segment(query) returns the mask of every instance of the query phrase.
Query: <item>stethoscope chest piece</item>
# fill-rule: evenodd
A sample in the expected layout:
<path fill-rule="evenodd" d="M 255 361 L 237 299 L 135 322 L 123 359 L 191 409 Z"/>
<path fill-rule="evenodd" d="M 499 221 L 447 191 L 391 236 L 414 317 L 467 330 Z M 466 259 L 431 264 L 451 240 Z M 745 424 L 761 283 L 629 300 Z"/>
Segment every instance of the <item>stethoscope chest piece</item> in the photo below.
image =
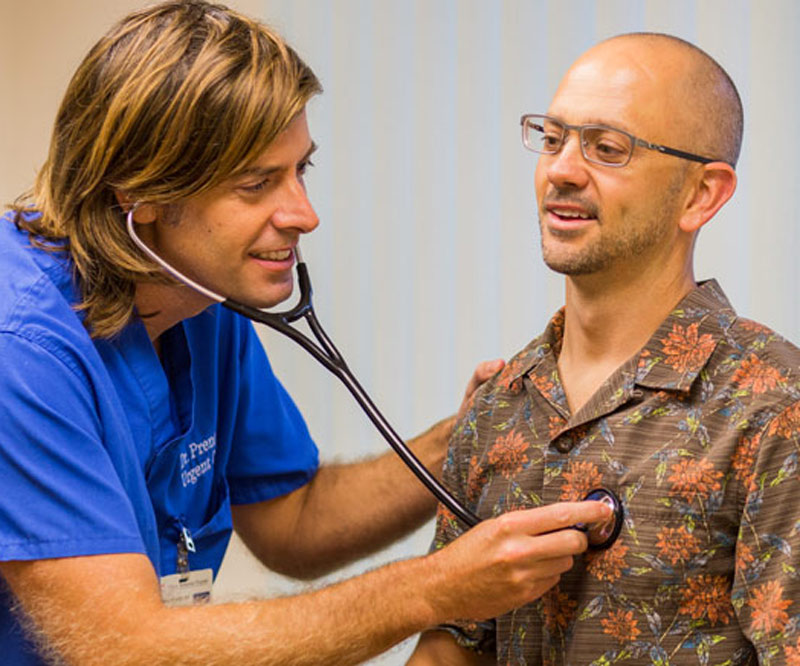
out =
<path fill-rule="evenodd" d="M 575 526 L 586 534 L 591 550 L 602 550 L 610 548 L 616 541 L 621 531 L 624 520 L 624 512 L 622 503 L 618 496 L 610 489 L 601 487 L 590 490 L 584 497 L 583 501 L 601 501 L 612 509 L 612 514 L 606 522 L 586 524 Z"/>

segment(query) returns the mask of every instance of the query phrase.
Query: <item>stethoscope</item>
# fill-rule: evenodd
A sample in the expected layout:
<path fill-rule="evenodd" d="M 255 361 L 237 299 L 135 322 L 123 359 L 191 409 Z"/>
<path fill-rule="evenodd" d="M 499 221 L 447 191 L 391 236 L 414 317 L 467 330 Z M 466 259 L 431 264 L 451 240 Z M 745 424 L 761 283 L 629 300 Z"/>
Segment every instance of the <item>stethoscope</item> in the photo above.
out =
<path fill-rule="evenodd" d="M 375 405 L 348 367 L 345 361 L 316 318 L 312 302 L 312 288 L 307 268 L 298 245 L 294 249 L 300 297 L 298 303 L 289 310 L 281 312 L 269 312 L 254 308 L 225 297 L 199 284 L 176 269 L 159 256 L 136 234 L 133 218 L 137 203 L 127 213 L 126 221 L 128 234 L 139 249 L 177 280 L 210 299 L 252 320 L 266 325 L 291 339 L 301 346 L 343 383 L 375 426 L 395 452 L 422 483 L 451 513 L 470 528 L 476 525 L 482 520 L 457 500 L 427 469 L 408 448 Z M 619 535 L 623 522 L 622 503 L 614 492 L 606 488 L 596 488 L 585 494 L 584 500 L 602 501 L 612 508 L 613 514 L 609 521 L 601 524 L 573 526 L 586 533 L 591 549 L 600 550 L 610 547 Z M 316 342 L 290 325 L 303 318 L 315 337 Z"/>

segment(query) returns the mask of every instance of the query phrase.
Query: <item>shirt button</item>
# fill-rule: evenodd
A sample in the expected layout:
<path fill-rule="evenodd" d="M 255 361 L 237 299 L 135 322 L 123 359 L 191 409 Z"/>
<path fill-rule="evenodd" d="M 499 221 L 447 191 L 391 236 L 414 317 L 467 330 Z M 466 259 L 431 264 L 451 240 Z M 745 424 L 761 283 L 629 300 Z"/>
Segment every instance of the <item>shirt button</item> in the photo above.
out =
<path fill-rule="evenodd" d="M 573 449 L 574 445 L 571 438 L 565 437 L 559 437 L 554 444 L 555 448 L 562 453 L 567 453 Z"/>

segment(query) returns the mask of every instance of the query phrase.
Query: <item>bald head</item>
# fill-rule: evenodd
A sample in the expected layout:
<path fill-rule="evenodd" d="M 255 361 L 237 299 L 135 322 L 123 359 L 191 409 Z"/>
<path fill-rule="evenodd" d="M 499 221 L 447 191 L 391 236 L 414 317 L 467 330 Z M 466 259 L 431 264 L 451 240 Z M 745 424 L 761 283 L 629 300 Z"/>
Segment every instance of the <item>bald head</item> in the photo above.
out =
<path fill-rule="evenodd" d="M 688 288 L 693 282 L 691 256 L 697 232 L 732 197 L 737 183 L 733 165 L 738 157 L 742 124 L 739 97 L 725 72 L 705 53 L 680 39 L 657 34 L 629 34 L 604 41 L 583 54 L 565 74 L 547 110 L 551 126 L 534 129 L 542 134 L 543 153 L 537 163 L 535 178 L 544 260 L 553 269 L 579 279 L 577 275 L 615 275 L 607 285 L 620 285 L 639 274 L 652 276 L 657 271 Z M 635 144 L 613 129 L 639 138 Z M 568 132 L 559 132 L 559 122 Z"/>
<path fill-rule="evenodd" d="M 646 139 L 678 142 L 680 148 L 735 165 L 740 152 L 743 129 L 743 114 L 741 100 L 733 81 L 721 66 L 703 50 L 680 38 L 660 33 L 630 33 L 608 39 L 589 50 L 575 63 L 570 71 L 600 65 L 605 68 L 603 76 L 629 77 L 633 84 L 647 89 L 643 97 L 665 114 L 666 121 L 672 126 L 664 128 L 665 136 Z M 639 76 L 638 81 L 631 78 L 634 74 Z"/>

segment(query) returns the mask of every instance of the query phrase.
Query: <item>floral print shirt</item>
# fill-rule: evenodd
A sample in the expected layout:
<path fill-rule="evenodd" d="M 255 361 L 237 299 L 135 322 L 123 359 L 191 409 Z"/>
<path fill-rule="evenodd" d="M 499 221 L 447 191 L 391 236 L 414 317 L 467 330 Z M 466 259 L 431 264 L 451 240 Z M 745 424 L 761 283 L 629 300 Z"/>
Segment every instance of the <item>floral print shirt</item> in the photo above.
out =
<path fill-rule="evenodd" d="M 768 328 L 737 317 L 715 280 L 699 285 L 674 309 L 642 350 L 617 369 L 577 413 L 571 415 L 557 368 L 564 321 L 563 310 L 553 318 L 543 335 L 532 342 L 478 391 L 455 429 L 445 468 L 445 484 L 481 518 L 560 501 L 581 499 L 589 489 L 602 485 L 615 491 L 622 501 L 626 518 L 619 538 L 610 549 L 586 553 L 541 599 L 488 623 L 458 621 L 446 626 L 463 646 L 496 653 L 498 663 L 539 665 L 676 664 L 722 665 L 761 664 L 800 666 L 800 373 L 800 350 Z M 464 531 L 463 527 L 446 509 L 440 508 L 434 547 L 441 547 Z"/>

